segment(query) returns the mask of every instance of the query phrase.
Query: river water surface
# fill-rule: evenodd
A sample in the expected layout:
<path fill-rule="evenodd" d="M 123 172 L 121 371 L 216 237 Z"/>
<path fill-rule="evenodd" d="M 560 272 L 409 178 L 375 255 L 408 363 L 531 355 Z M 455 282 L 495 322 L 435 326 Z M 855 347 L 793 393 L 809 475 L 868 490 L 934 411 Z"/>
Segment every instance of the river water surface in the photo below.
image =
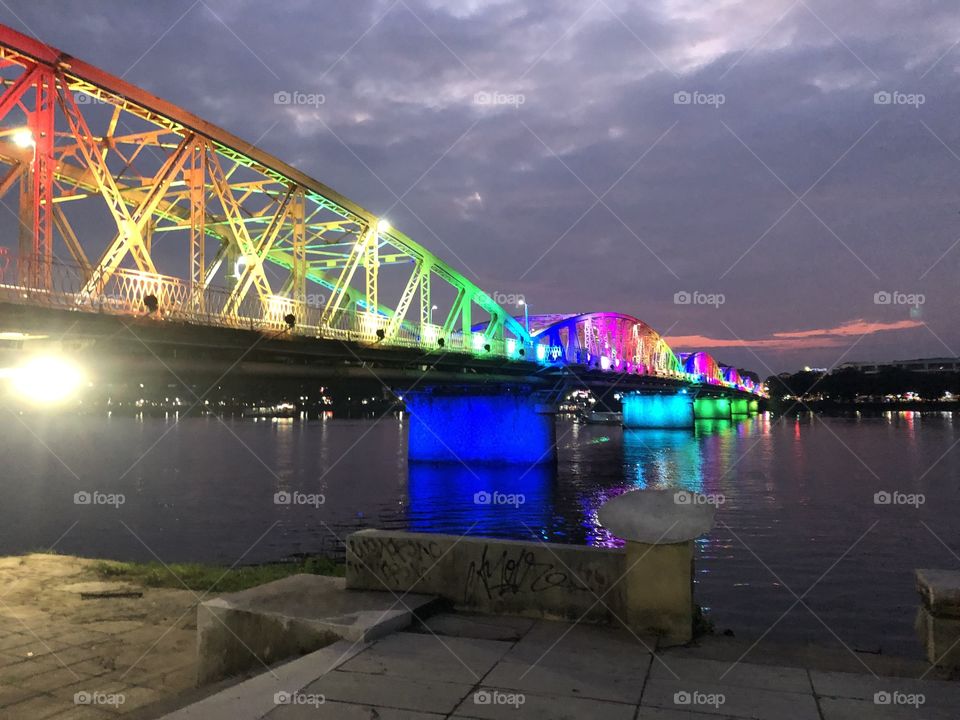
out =
<path fill-rule="evenodd" d="M 471 534 L 604 546 L 619 544 L 597 521 L 597 509 L 606 499 L 634 488 L 684 488 L 722 496 L 714 530 L 698 542 L 696 594 L 718 630 L 731 629 L 737 636 L 802 641 L 920 656 L 912 625 L 917 603 L 912 572 L 918 566 L 960 569 L 960 418 L 948 414 L 904 412 L 869 418 L 774 417 L 763 415 L 739 422 L 701 421 L 695 432 L 628 430 L 557 420 L 558 465 L 519 467 L 411 464 L 406 459 L 406 419 L 389 416 L 379 420 L 261 420 L 89 417 L 5 414 L 0 423 L 0 554 L 53 548 L 62 553 L 119 559 L 248 563 L 280 559 L 299 553 L 342 553 L 341 538 L 362 526 Z M 493 491 L 523 497 L 522 505 L 476 504 L 474 494 Z"/>

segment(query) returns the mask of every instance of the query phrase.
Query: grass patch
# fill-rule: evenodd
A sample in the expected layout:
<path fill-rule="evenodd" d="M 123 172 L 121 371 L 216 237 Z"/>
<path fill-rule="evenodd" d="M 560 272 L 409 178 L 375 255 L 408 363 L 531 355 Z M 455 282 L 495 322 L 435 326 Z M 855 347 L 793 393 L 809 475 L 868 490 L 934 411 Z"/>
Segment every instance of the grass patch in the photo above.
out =
<path fill-rule="evenodd" d="M 132 582 L 147 587 L 157 587 L 182 589 L 186 587 L 194 591 L 231 592 L 243 590 L 299 573 L 340 576 L 345 574 L 344 565 L 321 556 L 311 556 L 292 562 L 283 562 L 230 568 L 196 563 L 172 563 L 165 566 L 159 562 L 141 563 L 110 561 L 98 561 L 92 568 L 102 580 L 119 580 Z"/>

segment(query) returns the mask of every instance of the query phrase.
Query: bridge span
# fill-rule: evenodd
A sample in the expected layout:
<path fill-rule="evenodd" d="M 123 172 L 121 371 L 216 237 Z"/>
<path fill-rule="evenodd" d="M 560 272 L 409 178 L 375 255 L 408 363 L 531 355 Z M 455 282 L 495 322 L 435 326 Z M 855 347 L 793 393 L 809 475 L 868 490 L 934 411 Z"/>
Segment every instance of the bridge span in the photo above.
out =
<path fill-rule="evenodd" d="M 390 388 L 407 391 L 413 425 L 435 434 L 437 452 L 483 456 L 436 432 L 459 413 L 514 419 L 472 428 L 468 434 L 496 438 L 495 427 L 515 429 L 535 421 L 535 405 L 544 394 L 578 387 L 624 394 L 624 423 L 633 427 L 689 427 L 696 418 L 749 412 L 766 391 L 751 375 L 720 364 L 706 353 L 678 354 L 643 320 L 616 311 L 519 319 L 450 265 L 375 214 L 277 158 L 186 111 L 96 67 L 5 26 L 0 27 L 0 198 L 12 210 L 0 233 L 0 342 L 23 352 L 45 346 L 28 340 L 41 335 L 82 349 L 102 372 L 123 374 L 138 357 L 174 372 L 184 364 L 220 361 L 215 350 L 250 344 L 246 370 L 348 378 L 371 373 Z M 132 348 L 146 336 L 154 359 Z"/>

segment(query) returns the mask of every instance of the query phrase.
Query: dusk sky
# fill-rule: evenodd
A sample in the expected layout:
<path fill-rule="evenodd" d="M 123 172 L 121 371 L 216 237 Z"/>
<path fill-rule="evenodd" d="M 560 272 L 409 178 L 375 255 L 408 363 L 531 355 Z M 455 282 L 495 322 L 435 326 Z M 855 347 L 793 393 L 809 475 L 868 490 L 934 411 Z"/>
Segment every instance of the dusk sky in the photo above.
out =
<path fill-rule="evenodd" d="M 114 73 L 270 151 L 390 221 L 501 300 L 523 295 L 534 313 L 620 311 L 639 317 L 667 336 L 675 351 L 708 349 L 721 361 L 767 373 L 848 361 L 958 355 L 957 277 L 960 260 L 960 89 L 960 14 L 955 2 L 778 0 L 541 2 L 496 0 L 180 1 L 151 2 L 88 1 L 68 8 L 55 0 L 0 0 L 0 21 Z M 297 93 L 303 104 L 277 104 L 276 93 Z"/>

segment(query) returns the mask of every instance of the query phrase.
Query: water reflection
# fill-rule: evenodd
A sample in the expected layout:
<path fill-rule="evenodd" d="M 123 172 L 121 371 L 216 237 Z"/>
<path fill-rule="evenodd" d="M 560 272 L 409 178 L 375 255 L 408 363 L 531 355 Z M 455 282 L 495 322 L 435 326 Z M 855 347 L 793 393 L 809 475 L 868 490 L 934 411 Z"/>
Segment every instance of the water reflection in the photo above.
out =
<path fill-rule="evenodd" d="M 537 465 L 528 468 L 522 465 L 504 466 L 477 464 L 471 467 L 461 463 L 412 463 L 408 467 L 408 526 L 411 531 L 480 535 L 496 537 L 531 538 L 537 534 L 548 540 L 547 530 L 550 525 L 555 469 L 552 465 Z"/>
<path fill-rule="evenodd" d="M 598 510 L 605 502 L 627 491 L 646 488 L 687 490 L 695 492 L 722 492 L 733 465 L 734 448 L 739 439 L 769 433 L 769 423 L 755 417 L 738 420 L 702 420 L 691 430 L 620 429 L 616 427 L 573 424 L 558 434 L 562 441 L 557 465 L 513 466 L 413 463 L 408 464 L 408 527 L 415 531 L 525 538 L 609 547 L 623 544 L 598 523 Z"/>

